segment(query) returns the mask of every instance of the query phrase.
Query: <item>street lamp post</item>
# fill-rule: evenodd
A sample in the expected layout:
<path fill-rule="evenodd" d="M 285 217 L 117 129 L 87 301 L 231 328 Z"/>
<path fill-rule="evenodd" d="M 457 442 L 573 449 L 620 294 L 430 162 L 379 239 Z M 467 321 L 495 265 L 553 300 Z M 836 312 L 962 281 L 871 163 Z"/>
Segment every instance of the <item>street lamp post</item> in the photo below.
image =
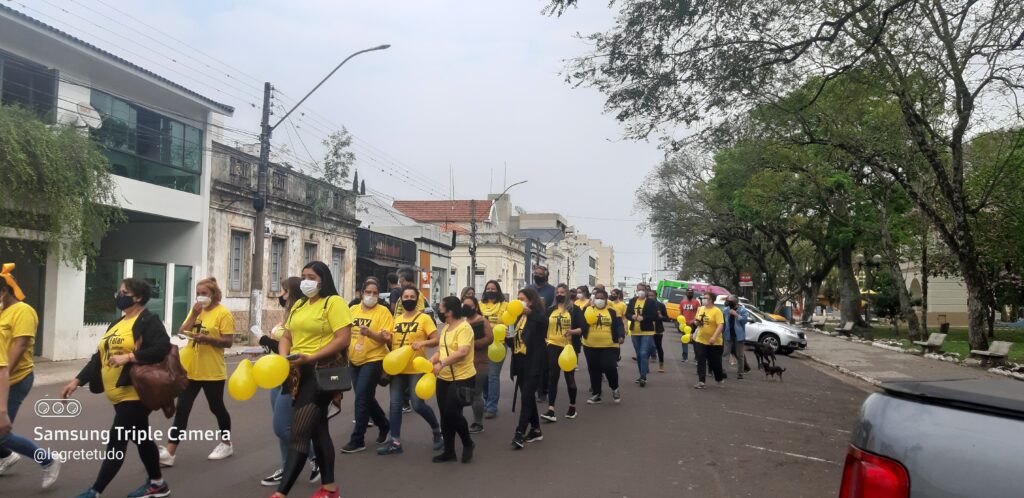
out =
<path fill-rule="evenodd" d="M 254 195 L 253 204 L 256 214 L 253 230 L 254 242 L 254 251 L 250 273 L 250 282 L 251 290 L 249 311 L 250 329 L 262 331 L 262 318 L 263 262 L 264 254 L 266 213 L 269 161 L 272 132 L 347 62 L 354 57 L 367 52 L 388 49 L 390 45 L 385 44 L 355 52 L 343 60 L 273 125 L 269 125 L 270 111 L 270 103 L 272 87 L 269 82 L 265 82 L 261 127 L 257 190 Z"/>
<path fill-rule="evenodd" d="M 471 227 L 469 253 L 471 258 L 470 277 L 470 286 L 474 286 L 475 282 L 477 267 L 477 261 L 476 257 L 477 247 L 477 229 L 475 211 L 475 203 L 471 199 Z M 495 205 L 511 188 L 528 182 L 528 180 L 523 180 L 507 186 L 497 197 L 491 207 L 496 213 L 496 209 Z M 525 265 L 528 273 L 530 270 L 530 256 L 527 250 Z"/>

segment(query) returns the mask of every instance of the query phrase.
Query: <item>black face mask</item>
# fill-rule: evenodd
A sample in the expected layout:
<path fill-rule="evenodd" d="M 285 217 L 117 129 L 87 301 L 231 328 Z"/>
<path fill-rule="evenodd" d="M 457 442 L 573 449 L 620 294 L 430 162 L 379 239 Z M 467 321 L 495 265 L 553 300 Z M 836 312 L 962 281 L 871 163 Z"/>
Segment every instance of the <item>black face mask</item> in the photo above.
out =
<path fill-rule="evenodd" d="M 543 284 L 547 283 L 548 279 L 547 276 L 539 275 L 534 274 L 533 278 L 534 282 L 539 285 L 543 285 Z"/>
<path fill-rule="evenodd" d="M 283 296 L 279 296 L 278 299 L 278 301 L 281 307 L 285 307 L 287 303 L 287 301 L 285 297 Z"/>
<path fill-rule="evenodd" d="M 556 295 L 555 300 L 557 304 L 561 304 L 565 302 L 566 298 L 566 296 L 564 295 Z"/>
<path fill-rule="evenodd" d="M 404 300 L 403 298 L 402 303 L 402 307 L 407 311 L 413 311 L 416 307 L 417 303 L 416 300 Z"/>
<path fill-rule="evenodd" d="M 471 317 L 476 315 L 476 308 L 471 305 L 467 305 L 463 304 L 462 309 L 463 315 L 467 317 Z"/>
<path fill-rule="evenodd" d="M 499 296 L 499 293 L 495 291 L 485 291 L 483 294 L 483 300 L 486 301 L 497 301 Z"/>

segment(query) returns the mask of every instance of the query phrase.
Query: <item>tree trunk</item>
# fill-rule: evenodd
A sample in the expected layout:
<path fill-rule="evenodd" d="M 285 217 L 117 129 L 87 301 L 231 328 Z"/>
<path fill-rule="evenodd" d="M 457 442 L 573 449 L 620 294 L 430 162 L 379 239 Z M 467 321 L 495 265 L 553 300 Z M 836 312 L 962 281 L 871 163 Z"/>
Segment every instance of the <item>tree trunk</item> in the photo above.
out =
<path fill-rule="evenodd" d="M 888 228 L 888 221 L 884 206 L 881 211 L 880 232 L 883 252 L 888 262 L 885 266 L 889 272 L 892 281 L 896 284 L 900 306 L 900 313 L 908 325 L 908 336 L 910 340 L 917 340 L 922 336 L 917 316 L 911 304 L 911 297 L 900 267 L 899 255 Z M 893 320 L 896 325 L 897 336 L 899 331 L 898 321 L 894 316 Z"/>
<path fill-rule="evenodd" d="M 920 273 L 921 277 L 920 281 L 922 294 L 921 299 L 921 306 L 922 310 L 921 319 L 921 330 L 924 335 L 928 335 L 928 281 L 929 273 L 927 254 L 928 256 L 928 231 L 926 230 L 923 238 L 922 249 L 922 253 Z"/>
<path fill-rule="evenodd" d="M 815 309 L 817 305 L 817 296 L 820 289 L 821 281 L 813 281 L 806 284 L 803 289 L 803 310 L 801 318 L 801 323 L 806 324 L 810 323 Z"/>
<path fill-rule="evenodd" d="M 860 313 L 861 294 L 853 270 L 852 254 L 853 250 L 852 246 L 844 246 L 839 249 L 838 268 L 838 274 L 840 297 L 840 311 L 842 323 L 852 322 L 859 327 L 867 326 Z"/>
<path fill-rule="evenodd" d="M 984 280 L 979 271 L 971 261 L 960 258 L 960 264 L 968 296 L 968 339 L 971 349 L 978 350 L 988 350 L 988 341 L 985 333 L 986 329 L 987 311 Z"/>

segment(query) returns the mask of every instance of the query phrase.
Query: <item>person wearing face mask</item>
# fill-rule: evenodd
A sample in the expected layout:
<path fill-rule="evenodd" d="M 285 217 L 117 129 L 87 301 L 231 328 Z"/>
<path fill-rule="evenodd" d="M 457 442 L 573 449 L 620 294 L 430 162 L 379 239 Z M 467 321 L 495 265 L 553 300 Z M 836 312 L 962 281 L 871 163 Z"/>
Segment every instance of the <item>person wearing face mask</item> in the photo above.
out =
<path fill-rule="evenodd" d="M 667 316 L 667 310 L 664 304 L 657 299 L 657 293 L 648 286 L 647 293 L 647 297 L 650 303 L 657 306 L 658 316 L 655 324 L 656 326 L 655 334 L 653 337 L 653 347 L 651 353 L 652 358 L 657 358 L 659 363 L 658 373 L 665 373 L 664 364 L 665 357 L 663 348 L 664 324 L 664 320 Z"/>
<path fill-rule="evenodd" d="M 694 336 L 694 351 L 697 363 L 698 382 L 694 387 L 698 389 L 705 389 L 706 371 L 709 365 L 717 383 L 722 386 L 724 377 L 722 369 L 723 345 L 722 335 L 724 324 L 723 312 L 715 304 L 715 294 L 709 291 L 704 293 L 703 306 L 699 308 L 694 323 L 697 327 Z"/>
<path fill-rule="evenodd" d="M 489 360 L 487 356 L 487 349 L 494 341 L 492 326 L 490 322 L 479 313 L 479 304 L 475 297 L 466 297 L 462 299 L 463 305 L 463 314 L 473 331 L 474 367 L 476 371 L 474 382 L 474 396 L 472 406 L 474 421 L 469 427 L 470 433 L 484 432 L 483 421 L 485 407 L 484 392 L 486 388 L 489 376 Z"/>
<path fill-rule="evenodd" d="M 626 331 L 626 315 L 627 305 L 623 298 L 623 291 L 620 289 L 614 289 L 609 295 L 607 306 L 616 313 L 617 316 L 622 325 L 622 330 Z M 617 350 L 616 361 L 621 361 L 621 345 L 625 339 L 625 333 L 619 338 Z"/>
<path fill-rule="evenodd" d="M 178 398 L 173 426 L 168 430 L 168 446 L 160 446 L 160 464 L 165 467 L 174 466 L 177 447 L 180 443 L 180 436 L 187 428 L 192 407 L 199 392 L 203 391 L 210 409 L 216 418 L 220 434 L 224 438 L 208 456 L 208 460 L 219 460 L 229 457 L 234 453 L 230 438 L 231 418 L 224 403 L 224 392 L 226 384 L 227 370 L 224 358 L 224 349 L 232 346 L 235 320 L 229 310 L 221 304 L 222 292 L 214 278 L 205 278 L 196 283 L 196 302 L 177 333 L 189 338 L 185 348 L 191 351 L 191 361 L 186 365 L 188 385 Z"/>
<path fill-rule="evenodd" d="M 554 303 L 555 287 L 549 283 L 549 270 L 544 266 L 537 265 L 533 269 L 533 284 L 527 287 L 534 289 L 538 294 L 542 300 L 542 304 L 545 308 L 550 306 Z"/>
<path fill-rule="evenodd" d="M 587 400 L 588 404 L 602 404 L 602 382 L 605 377 L 611 389 L 614 403 L 621 403 L 621 396 L 619 389 L 619 378 L 617 368 L 618 345 L 622 343 L 625 333 L 625 329 L 622 321 L 617 312 L 608 304 L 606 291 L 600 290 L 594 293 L 593 305 L 597 313 L 595 324 L 586 324 L 582 327 L 583 333 L 583 347 L 591 383 L 591 397 Z"/>
<path fill-rule="evenodd" d="M 653 346 L 653 337 L 656 332 L 656 323 L 658 315 L 658 307 L 653 300 L 647 299 L 647 287 L 642 283 L 637 286 L 635 295 L 627 305 L 626 315 L 630 322 L 629 332 L 631 336 L 637 360 L 639 376 L 634 382 L 642 387 L 646 387 L 649 364 L 648 360 Z"/>
<path fill-rule="evenodd" d="M 724 336 L 725 340 L 725 350 L 735 358 L 737 362 L 737 379 L 743 379 L 744 373 L 750 372 L 750 368 L 746 360 L 744 351 L 745 333 L 745 326 L 748 321 L 748 313 L 745 307 L 740 306 L 737 296 L 731 294 L 726 300 Z"/>
<path fill-rule="evenodd" d="M 694 297 L 693 289 L 688 288 L 685 294 L 685 298 L 680 301 L 679 306 L 680 313 L 684 318 L 684 322 L 690 326 L 695 330 L 696 328 L 694 321 L 696 317 L 698 308 L 701 306 L 700 300 Z M 682 343 L 682 363 L 687 363 L 689 354 L 689 344 Z"/>
<path fill-rule="evenodd" d="M 519 419 L 512 443 L 513 448 L 518 450 L 525 448 L 525 443 L 539 441 L 543 439 L 535 397 L 539 386 L 543 379 L 542 375 L 547 366 L 547 357 L 545 341 L 548 323 L 543 304 L 536 290 L 530 286 L 519 291 L 518 298 L 523 304 L 524 310 L 515 322 L 511 336 L 513 355 L 511 373 L 515 379 L 521 401 Z"/>
<path fill-rule="evenodd" d="M 143 405 L 132 383 L 130 372 L 133 365 L 154 364 L 163 361 L 171 351 L 169 336 L 161 320 L 145 307 L 153 294 L 150 285 L 142 279 L 129 278 L 122 280 L 114 304 L 124 314 L 105 331 L 100 340 L 97 349 L 83 369 L 61 390 L 61 398 L 69 398 L 79 386 L 88 385 L 91 393 L 104 393 L 115 409 L 112 426 L 123 430 L 111 430 L 103 462 L 93 485 L 76 498 L 96 498 L 102 493 L 120 470 L 129 442 L 135 443 L 148 477 L 144 484 L 127 496 L 131 498 L 166 496 L 170 494 L 169 487 L 162 476 L 159 460 L 159 451 L 155 442 L 147 438 L 129 439 L 130 434 L 150 434 L 149 414 L 150 410 Z"/>
<path fill-rule="evenodd" d="M 564 374 L 569 400 L 569 406 L 565 415 L 566 419 L 573 419 L 577 417 L 576 403 L 577 391 L 575 376 L 575 371 L 562 372 L 558 365 L 558 358 L 565 346 L 570 343 L 570 337 L 582 335 L 583 320 L 583 311 L 568 301 L 568 286 L 563 283 L 556 287 L 555 305 L 548 308 L 546 312 L 548 319 L 547 334 L 545 339 L 547 356 L 548 377 L 541 380 L 548 383 L 547 394 L 548 410 L 539 417 L 548 422 L 555 422 L 557 418 L 555 412 L 555 404 L 560 374 Z"/>
<path fill-rule="evenodd" d="M 463 414 L 463 404 L 458 393 L 460 389 L 472 389 L 475 375 L 473 341 L 473 330 L 464 317 L 462 303 L 453 295 L 441 300 L 439 312 L 444 321 L 444 328 L 440 334 L 438 349 L 431 358 L 434 373 L 437 377 L 436 391 L 443 433 L 444 447 L 443 453 L 432 458 L 434 463 L 442 463 L 456 460 L 455 445 L 455 436 L 459 436 L 463 445 L 462 463 L 469 463 L 472 459 L 475 447 L 470 434 L 468 424 Z"/>
<path fill-rule="evenodd" d="M 353 322 L 353 332 L 348 351 L 351 375 L 353 386 L 355 423 L 348 443 L 341 449 L 341 453 L 356 453 L 366 450 L 365 438 L 368 422 L 372 419 L 379 432 L 375 443 L 382 445 L 386 442 L 389 430 L 389 423 L 383 410 L 375 398 L 375 391 L 383 375 L 383 360 L 387 353 L 388 334 L 395 324 L 390 310 L 379 302 L 379 288 L 376 280 L 367 279 L 362 287 L 362 296 L 359 304 L 350 307 L 350 312 Z"/>
<path fill-rule="evenodd" d="M 58 479 L 61 463 L 58 459 L 51 458 L 48 450 L 41 449 L 31 440 L 11 432 L 12 425 L 20 407 L 32 388 L 34 381 L 34 365 L 32 355 L 35 337 L 39 322 L 37 313 L 30 305 L 24 302 L 25 296 L 11 272 L 15 269 L 14 263 L 6 263 L 0 272 L 0 311 L 0 474 L 4 473 L 24 456 L 31 458 L 43 468 L 42 489 L 49 489 Z"/>
<path fill-rule="evenodd" d="M 438 334 L 434 320 L 423 312 L 416 310 L 416 304 L 421 300 L 418 288 L 407 285 L 400 294 L 397 303 L 402 312 L 395 320 L 392 331 L 386 335 L 390 343 L 391 351 L 406 346 L 411 346 L 414 352 L 413 360 L 417 357 L 426 358 L 425 350 L 438 345 Z M 407 392 L 415 386 L 423 374 L 417 371 L 410 360 L 403 372 L 392 377 L 389 387 L 390 395 L 389 416 L 391 439 L 389 443 L 377 449 L 377 453 L 381 455 L 400 454 L 404 451 L 401 440 L 403 405 Z M 411 396 L 412 409 L 427 422 L 433 434 L 433 451 L 440 451 L 443 447 L 441 428 L 435 413 L 428 404 L 417 396 Z"/>
<path fill-rule="evenodd" d="M 495 280 L 490 280 L 485 285 L 482 299 L 479 304 L 481 314 L 491 323 L 492 327 L 501 324 L 500 317 L 507 308 L 506 300 L 499 283 Z M 498 362 L 493 362 L 488 357 L 488 381 L 484 392 L 485 406 L 484 419 L 494 419 L 497 415 L 498 404 L 500 397 L 500 377 L 505 358 Z"/>

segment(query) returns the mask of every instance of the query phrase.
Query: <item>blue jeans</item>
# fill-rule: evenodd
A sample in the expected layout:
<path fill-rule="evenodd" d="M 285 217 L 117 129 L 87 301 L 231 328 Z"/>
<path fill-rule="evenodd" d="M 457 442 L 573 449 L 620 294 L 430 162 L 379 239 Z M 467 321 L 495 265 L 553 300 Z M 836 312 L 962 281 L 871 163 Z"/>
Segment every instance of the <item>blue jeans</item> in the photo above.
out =
<path fill-rule="evenodd" d="M 647 335 L 643 336 L 637 335 L 632 335 L 631 337 L 636 354 L 639 373 L 641 379 L 647 379 L 647 375 L 649 371 L 649 366 L 648 359 L 652 350 L 653 344 L 653 336 Z"/>
<path fill-rule="evenodd" d="M 392 439 L 400 441 L 404 402 L 406 392 L 415 391 L 415 385 L 424 374 L 416 373 L 414 374 L 402 374 L 393 376 L 389 387 L 390 393 L 389 415 L 390 419 L 390 431 Z M 412 409 L 426 421 L 434 433 L 440 432 L 440 426 L 433 409 L 417 396 L 414 393 L 411 397 Z"/>
<path fill-rule="evenodd" d="M 293 413 L 292 398 L 290 393 L 282 392 L 283 387 L 278 387 L 270 390 L 270 399 L 272 411 L 272 427 L 275 435 L 278 439 L 281 456 L 281 463 L 283 467 L 287 458 L 291 432 L 291 424 Z M 312 459 L 312 454 L 307 449 L 307 452 Z"/>
<path fill-rule="evenodd" d="M 682 349 L 682 359 L 684 360 L 688 360 L 689 352 L 689 344 L 687 343 L 681 343 Z"/>
<path fill-rule="evenodd" d="M 53 462 L 47 453 L 45 460 L 40 461 L 35 453 L 39 448 L 33 441 L 10 432 L 6 437 L 0 437 L 0 458 L 6 458 L 13 452 L 31 458 L 44 466 L 48 466 Z M 26 377 L 16 384 L 9 386 L 7 414 L 13 423 L 20 407 L 32 388 L 34 380 L 34 372 L 30 372 Z"/>
<path fill-rule="evenodd" d="M 387 432 L 389 424 L 384 412 L 375 398 L 375 391 L 383 372 L 382 361 L 371 361 L 358 366 L 354 365 L 350 366 L 355 398 L 354 403 L 355 424 L 349 442 L 359 446 L 364 445 L 366 429 L 371 418 L 381 431 Z"/>
<path fill-rule="evenodd" d="M 486 412 L 497 413 L 500 391 L 500 377 L 505 357 L 499 362 L 494 362 L 490 360 L 487 383 L 484 390 L 485 408 Z"/>

